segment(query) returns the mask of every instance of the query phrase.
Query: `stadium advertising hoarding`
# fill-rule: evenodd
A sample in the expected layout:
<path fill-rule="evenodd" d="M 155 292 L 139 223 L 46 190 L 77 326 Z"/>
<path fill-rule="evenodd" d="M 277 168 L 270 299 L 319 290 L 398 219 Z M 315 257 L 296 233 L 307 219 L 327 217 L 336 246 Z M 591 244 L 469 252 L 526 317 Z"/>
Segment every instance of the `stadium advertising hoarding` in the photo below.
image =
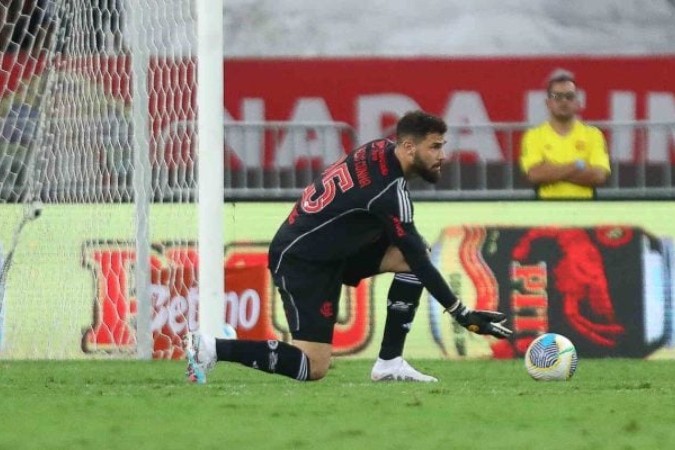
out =
<path fill-rule="evenodd" d="M 673 237 L 658 237 L 639 227 L 616 224 L 605 224 L 596 226 L 493 226 L 475 225 L 445 228 L 433 248 L 434 262 L 450 279 L 456 292 L 461 296 L 468 294 L 477 309 L 496 309 L 505 312 L 515 333 L 511 340 L 491 343 L 492 356 L 502 358 L 522 356 L 533 339 L 540 334 L 551 331 L 567 336 L 574 342 L 580 355 L 587 357 L 621 356 L 626 357 L 645 357 L 667 344 L 671 338 L 672 318 L 671 266 L 673 261 Z M 442 329 L 432 319 L 431 328 L 435 340 L 443 349 Z M 438 317 L 442 311 L 436 302 L 430 302 L 430 317 Z M 465 351 L 457 346 L 457 351 L 461 354 Z"/>
<path fill-rule="evenodd" d="M 288 121 L 293 123 L 331 121 L 345 122 L 355 128 L 357 143 L 392 134 L 397 118 L 406 111 L 420 108 L 441 116 L 451 125 L 467 125 L 458 136 L 449 136 L 449 151 L 460 152 L 468 158 L 497 163 L 517 158 L 518 133 L 511 135 L 485 127 L 473 129 L 468 126 L 510 122 L 539 123 L 547 118 L 545 80 L 555 69 L 563 67 L 575 73 L 579 84 L 583 118 L 587 120 L 622 122 L 637 120 L 675 122 L 675 95 L 670 74 L 675 71 L 675 58 L 671 56 L 653 57 L 618 57 L 446 58 L 266 59 L 244 59 L 225 62 L 226 83 L 237 88 L 224 90 L 227 119 L 258 122 L 267 120 Z M 650 128 L 645 136 L 630 128 L 615 127 L 607 130 L 612 159 L 623 162 L 636 162 L 641 157 L 652 163 L 675 162 L 675 144 L 671 130 L 661 127 Z M 277 148 L 231 147 L 235 161 L 253 167 L 281 166 L 290 164 L 282 142 Z M 294 136 L 295 153 L 301 158 L 311 151 L 317 137 L 310 134 L 304 138 Z M 250 142 L 245 145 L 260 146 L 260 141 Z M 640 143 L 646 143 L 643 155 Z"/>
<path fill-rule="evenodd" d="M 356 143 L 391 134 L 398 117 L 407 110 L 421 108 L 443 117 L 452 125 L 483 125 L 504 122 L 538 123 L 546 118 L 544 81 L 554 69 L 563 67 L 574 72 L 579 80 L 583 119 L 622 122 L 639 120 L 675 122 L 675 96 L 671 77 L 675 70 L 675 57 L 666 56 L 484 58 L 298 58 L 230 59 L 224 61 L 226 85 L 237 88 L 225 89 L 224 102 L 226 120 L 254 123 L 282 121 L 296 124 L 339 121 L 354 127 Z M 194 61 L 180 59 L 174 61 L 154 59 L 149 66 L 149 108 L 153 155 L 165 155 L 169 167 L 189 158 L 194 116 Z M 8 113 L 1 129 L 4 137 L 13 143 L 24 145 L 32 139 L 36 127 L 20 125 L 21 133 L 16 132 L 17 124 L 32 123 L 39 114 L 34 92 L 45 69 L 44 61 L 31 62 L 25 54 L 0 55 L 0 106 Z M 317 148 L 317 132 L 295 134 L 270 142 L 259 135 L 248 133 L 244 141 L 233 138 L 227 142 L 226 154 L 232 169 L 284 167 L 307 163 L 307 158 L 335 160 L 334 149 Z M 107 117 L 124 129 L 131 116 L 130 62 L 128 58 L 112 56 L 78 61 L 90 81 L 85 87 L 108 101 L 116 117 Z M 672 128 L 650 127 L 644 135 L 632 128 L 613 126 L 608 131 L 612 159 L 626 163 L 644 161 L 655 163 L 675 162 L 675 141 Z M 449 150 L 490 164 L 517 158 L 518 133 L 512 135 L 487 128 L 467 128 L 449 141 Z M 323 138 L 351 150 L 354 143 L 335 132 Z"/>
<path fill-rule="evenodd" d="M 448 281 L 469 305 L 504 310 L 516 334 L 512 340 L 498 342 L 468 333 L 440 312 L 434 299 L 424 297 L 409 337 L 406 354 L 415 357 L 446 358 L 469 357 L 520 357 L 535 334 L 551 330 L 570 336 L 582 356 L 672 357 L 672 319 L 673 251 L 675 202 L 658 202 L 495 202 L 417 203 L 416 208 L 417 226 L 432 244 L 432 257 Z M 131 240 L 133 205 L 55 205 L 45 208 L 42 218 L 26 227 L 6 288 L 4 306 L 5 324 L 2 357 L 97 357 L 101 355 L 124 356 L 134 352 L 136 308 L 133 274 L 134 248 Z M 241 337 L 289 339 L 282 309 L 267 272 L 266 244 L 290 210 L 290 203 L 244 203 L 226 206 L 225 320 L 236 327 Z M 197 323 L 198 289 L 197 279 L 196 210 L 194 205 L 153 205 L 152 209 L 152 328 L 155 341 L 154 358 L 181 358 L 180 336 Z M 370 358 L 376 355 L 384 321 L 386 293 L 392 276 L 382 275 L 343 292 L 335 343 L 336 354 Z M 18 205 L 2 205 L 0 242 L 8 242 Z M 55 229 L 70 231 L 52 235 Z M 97 228 L 87 225 L 98 219 Z"/>

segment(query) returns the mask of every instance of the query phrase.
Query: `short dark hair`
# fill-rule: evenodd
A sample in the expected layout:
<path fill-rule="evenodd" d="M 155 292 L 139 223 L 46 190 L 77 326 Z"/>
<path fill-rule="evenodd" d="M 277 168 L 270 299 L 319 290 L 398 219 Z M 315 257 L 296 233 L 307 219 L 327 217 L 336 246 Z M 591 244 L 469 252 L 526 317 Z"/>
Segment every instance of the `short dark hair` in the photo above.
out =
<path fill-rule="evenodd" d="M 433 133 L 445 134 L 447 131 L 447 126 L 443 119 L 420 110 L 406 112 L 399 120 L 396 127 L 396 141 L 400 144 L 405 136 L 412 136 L 415 141 L 422 141 L 428 134 Z"/>
<path fill-rule="evenodd" d="M 555 69 L 549 77 L 547 81 L 547 94 L 551 94 L 552 85 L 556 83 L 565 82 L 571 82 L 576 86 L 577 85 L 575 77 L 573 73 L 567 70 L 563 69 Z"/>

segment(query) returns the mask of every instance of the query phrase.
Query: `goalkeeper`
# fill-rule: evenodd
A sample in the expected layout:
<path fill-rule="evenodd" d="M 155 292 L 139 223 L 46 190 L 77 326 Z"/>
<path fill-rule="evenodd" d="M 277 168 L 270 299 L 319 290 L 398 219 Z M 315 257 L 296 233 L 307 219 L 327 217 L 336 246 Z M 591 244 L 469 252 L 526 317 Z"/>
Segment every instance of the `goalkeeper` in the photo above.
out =
<path fill-rule="evenodd" d="M 432 184 L 438 181 L 444 156 L 443 149 L 447 127 L 443 120 L 421 111 L 413 111 L 404 115 L 396 125 L 396 143 L 385 139 L 372 141 L 358 148 L 326 169 L 318 179 L 308 186 L 272 240 L 269 251 L 269 266 L 274 282 L 280 293 L 293 342 L 214 339 L 199 333 L 188 333 L 185 344 L 188 361 L 187 375 L 191 381 L 204 383 L 207 371 L 218 361 L 232 361 L 270 373 L 275 373 L 299 380 L 319 380 L 326 375 L 331 361 L 333 336 L 342 284 L 356 286 L 361 279 L 385 272 L 395 272 L 388 294 L 386 322 L 379 356 L 371 372 L 372 380 L 438 381 L 434 377 L 420 373 L 408 364 L 402 356 L 405 340 L 418 306 L 423 288 L 427 289 L 460 324 L 473 332 L 505 339 L 513 333 L 503 325 L 505 318 L 501 312 L 470 310 L 455 296 L 429 258 L 427 245 L 414 226 L 413 209 L 406 183 L 410 178 L 419 177 Z"/>

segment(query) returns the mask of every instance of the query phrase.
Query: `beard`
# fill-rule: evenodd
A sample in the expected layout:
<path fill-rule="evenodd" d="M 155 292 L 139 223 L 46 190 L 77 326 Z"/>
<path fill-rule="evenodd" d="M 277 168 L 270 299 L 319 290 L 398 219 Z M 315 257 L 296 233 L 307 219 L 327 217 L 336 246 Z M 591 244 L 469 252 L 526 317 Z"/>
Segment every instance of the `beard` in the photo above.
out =
<path fill-rule="evenodd" d="M 413 162 L 413 166 L 415 170 L 415 173 L 428 183 L 434 184 L 438 182 L 440 178 L 440 171 L 433 170 L 427 167 L 422 160 L 418 159 L 416 155 Z"/>

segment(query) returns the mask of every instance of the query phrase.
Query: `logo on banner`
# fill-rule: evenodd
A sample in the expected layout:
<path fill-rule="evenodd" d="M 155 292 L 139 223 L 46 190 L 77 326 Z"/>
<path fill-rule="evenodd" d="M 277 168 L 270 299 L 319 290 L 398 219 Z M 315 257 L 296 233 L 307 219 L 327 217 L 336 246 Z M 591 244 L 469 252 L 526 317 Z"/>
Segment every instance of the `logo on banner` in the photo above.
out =
<path fill-rule="evenodd" d="M 612 347 L 616 345 L 617 339 L 625 330 L 617 321 L 609 290 L 603 258 L 596 245 L 592 243 L 586 231 L 582 229 L 570 228 L 552 228 L 533 228 L 524 235 L 512 251 L 514 261 L 525 261 L 529 255 L 534 241 L 542 239 L 553 239 L 561 252 L 561 258 L 553 264 L 552 271 L 555 277 L 555 288 L 562 297 L 562 310 L 567 321 L 576 331 L 598 345 Z"/>
<path fill-rule="evenodd" d="M 113 353 L 132 353 L 136 351 L 136 324 L 138 307 L 134 282 L 135 251 L 132 242 L 87 242 L 83 247 L 83 264 L 91 273 L 94 282 L 92 323 L 84 328 L 82 335 L 82 350 L 86 353 L 100 352 Z M 153 339 L 153 358 L 181 359 L 184 355 L 181 342 L 185 332 L 198 328 L 199 289 L 197 263 L 198 257 L 196 244 L 165 242 L 153 246 L 150 264 L 151 270 L 150 300 L 152 307 L 151 327 Z M 284 324 L 278 324 L 275 319 L 277 309 L 282 308 L 278 296 L 273 295 L 273 288 L 267 266 L 267 246 L 251 247 L 232 244 L 233 250 L 227 252 L 224 264 L 226 291 L 224 295 L 224 321 L 236 329 L 239 339 L 265 340 L 274 341 L 281 338 L 290 338 Z M 365 280 L 357 288 L 348 288 L 343 295 L 345 315 L 337 318 L 334 335 L 334 353 L 339 354 L 355 353 L 369 342 L 372 332 L 372 302 L 370 296 L 370 280 Z M 322 306 L 321 313 L 331 317 L 335 314 L 332 304 Z"/>
<path fill-rule="evenodd" d="M 429 305 L 429 321 L 434 340 L 444 356 L 491 356 L 495 358 L 510 358 L 523 355 L 534 338 L 543 333 L 551 332 L 562 333 L 572 339 L 583 356 L 645 357 L 664 343 L 670 336 L 670 318 L 666 312 L 669 304 L 669 294 L 663 290 L 664 280 L 670 276 L 672 265 L 668 250 L 669 238 L 656 238 L 640 228 L 608 225 L 588 228 L 571 227 L 455 226 L 444 229 L 431 251 L 432 261 L 447 278 L 451 289 L 471 307 L 501 311 L 507 315 L 509 326 L 515 331 L 512 338 L 498 341 L 473 335 L 455 324 L 446 324 L 442 311 L 434 300 Z"/>

